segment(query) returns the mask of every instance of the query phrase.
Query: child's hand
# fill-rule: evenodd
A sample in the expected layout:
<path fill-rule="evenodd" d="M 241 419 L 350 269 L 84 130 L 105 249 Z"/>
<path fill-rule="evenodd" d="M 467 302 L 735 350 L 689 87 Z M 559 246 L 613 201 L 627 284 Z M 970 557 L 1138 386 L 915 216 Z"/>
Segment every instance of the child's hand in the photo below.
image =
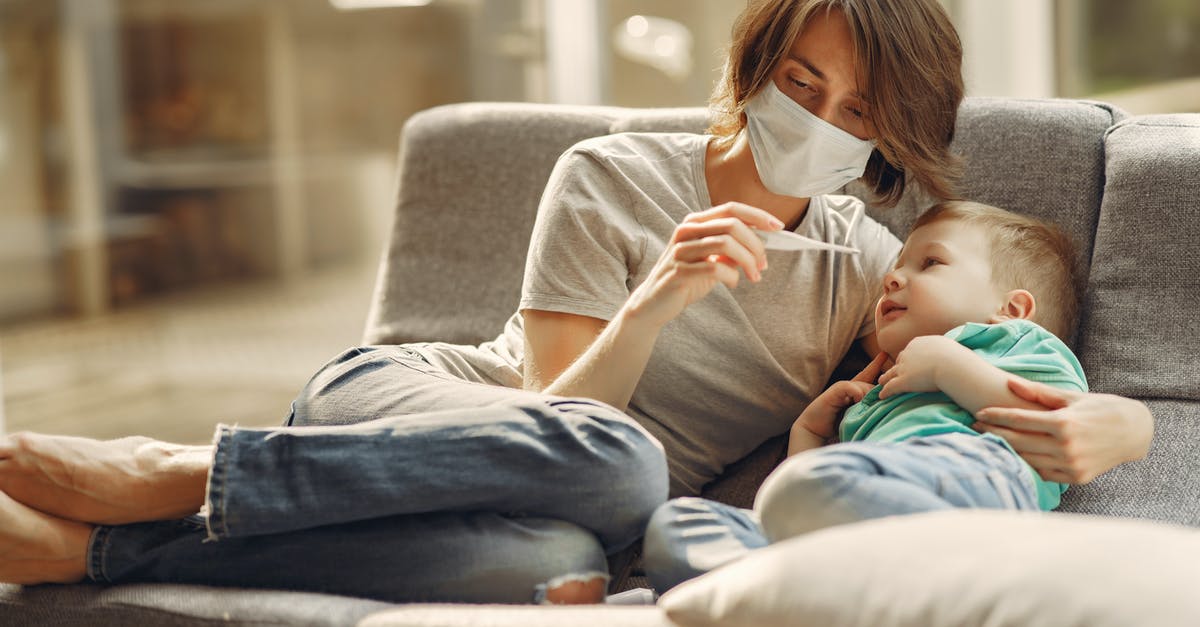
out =
<path fill-rule="evenodd" d="M 813 401 L 795 421 L 793 428 L 802 427 L 817 436 L 826 440 L 834 436 L 837 423 L 843 411 L 848 407 L 860 401 L 874 385 L 869 383 L 851 380 L 845 380 L 834 383 Z"/>
<path fill-rule="evenodd" d="M 873 388 L 883 366 L 888 357 L 886 353 L 881 352 L 859 373 L 853 379 L 836 382 L 811 402 L 796 420 L 792 428 L 793 435 L 800 428 L 822 440 L 826 440 L 835 436 L 837 423 L 843 411 L 852 404 L 859 402 L 868 391 Z"/>
<path fill-rule="evenodd" d="M 895 365 L 879 378 L 879 383 L 883 385 L 879 395 L 881 399 L 906 392 L 932 392 L 941 390 L 937 383 L 938 367 L 944 367 L 956 350 L 963 347 L 953 340 L 944 336 L 931 335 L 917 337 L 911 340 L 896 358 Z"/>

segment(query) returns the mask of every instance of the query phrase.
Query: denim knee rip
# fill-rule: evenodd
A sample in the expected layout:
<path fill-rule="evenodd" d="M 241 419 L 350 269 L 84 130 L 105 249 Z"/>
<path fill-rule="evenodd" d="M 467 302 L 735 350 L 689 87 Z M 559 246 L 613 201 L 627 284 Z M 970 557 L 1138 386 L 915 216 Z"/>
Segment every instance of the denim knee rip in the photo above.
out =
<path fill-rule="evenodd" d="M 606 588 L 610 577 L 608 573 L 600 571 L 586 571 L 581 573 L 571 573 L 552 578 L 544 584 L 540 584 L 535 587 L 533 600 L 535 604 L 545 605 L 550 604 L 546 597 L 550 590 L 569 583 L 586 583 L 593 580 L 599 579 L 603 581 Z"/>

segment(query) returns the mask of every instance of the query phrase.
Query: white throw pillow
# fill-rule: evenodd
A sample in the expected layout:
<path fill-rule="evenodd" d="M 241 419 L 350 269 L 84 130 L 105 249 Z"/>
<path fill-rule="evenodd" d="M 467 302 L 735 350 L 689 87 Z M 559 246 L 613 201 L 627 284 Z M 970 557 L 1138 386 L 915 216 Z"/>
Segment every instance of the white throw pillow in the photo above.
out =
<path fill-rule="evenodd" d="M 772 545 L 669 591 L 658 602 L 672 620 L 686 627 L 715 625 L 757 627 L 794 626 L 1035 627 L 1200 626 L 1200 530 L 1155 522 L 1074 515 L 975 510 L 961 510 L 882 519 L 827 529 Z"/>

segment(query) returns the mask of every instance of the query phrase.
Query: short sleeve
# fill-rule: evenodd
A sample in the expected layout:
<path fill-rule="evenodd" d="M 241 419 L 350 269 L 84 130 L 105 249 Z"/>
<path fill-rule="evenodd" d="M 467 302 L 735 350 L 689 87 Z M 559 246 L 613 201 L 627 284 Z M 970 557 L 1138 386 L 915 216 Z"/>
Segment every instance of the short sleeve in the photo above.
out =
<path fill-rule="evenodd" d="M 870 291 L 869 301 L 873 306 L 881 294 L 884 275 L 894 267 L 903 243 L 883 225 L 864 215 L 859 222 L 852 235 L 854 246 L 860 250 L 860 269 L 863 274 L 863 281 Z M 860 323 L 855 339 L 860 339 L 869 335 L 875 331 L 874 306 L 867 308 L 866 314 Z"/>
<path fill-rule="evenodd" d="M 1011 320 L 998 324 L 967 324 L 951 332 L 950 337 L 967 347 L 982 354 L 989 363 L 1004 371 L 1028 380 L 1044 383 L 1059 388 L 1083 392 L 1087 392 L 1088 386 L 1079 361 L 1066 345 L 1057 337 L 1037 324 L 1026 320 Z"/>
<path fill-rule="evenodd" d="M 643 245 L 644 237 L 634 209 L 628 201 L 629 193 L 617 184 L 618 179 L 603 158 L 577 144 L 560 157 L 552 173 L 539 205 L 526 262 L 520 309 L 536 309 L 581 315 L 610 320 L 629 297 L 631 268 Z"/>

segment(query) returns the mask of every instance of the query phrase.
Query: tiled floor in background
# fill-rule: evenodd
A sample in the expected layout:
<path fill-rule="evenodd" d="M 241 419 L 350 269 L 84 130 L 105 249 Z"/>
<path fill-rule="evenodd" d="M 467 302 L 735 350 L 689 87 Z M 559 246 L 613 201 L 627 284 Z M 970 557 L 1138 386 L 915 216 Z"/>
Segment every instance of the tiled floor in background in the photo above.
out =
<path fill-rule="evenodd" d="M 210 442 L 216 422 L 238 423 L 244 426 L 275 425 L 284 417 L 294 395 L 318 367 L 341 350 L 359 343 L 373 286 L 375 265 L 362 265 L 317 271 L 292 283 L 252 282 L 194 289 L 89 320 L 66 319 L 25 324 L 0 331 L 0 358 L 4 398 L 4 415 L 9 432 L 24 430 L 105 438 L 137 434 L 184 443 Z"/>

